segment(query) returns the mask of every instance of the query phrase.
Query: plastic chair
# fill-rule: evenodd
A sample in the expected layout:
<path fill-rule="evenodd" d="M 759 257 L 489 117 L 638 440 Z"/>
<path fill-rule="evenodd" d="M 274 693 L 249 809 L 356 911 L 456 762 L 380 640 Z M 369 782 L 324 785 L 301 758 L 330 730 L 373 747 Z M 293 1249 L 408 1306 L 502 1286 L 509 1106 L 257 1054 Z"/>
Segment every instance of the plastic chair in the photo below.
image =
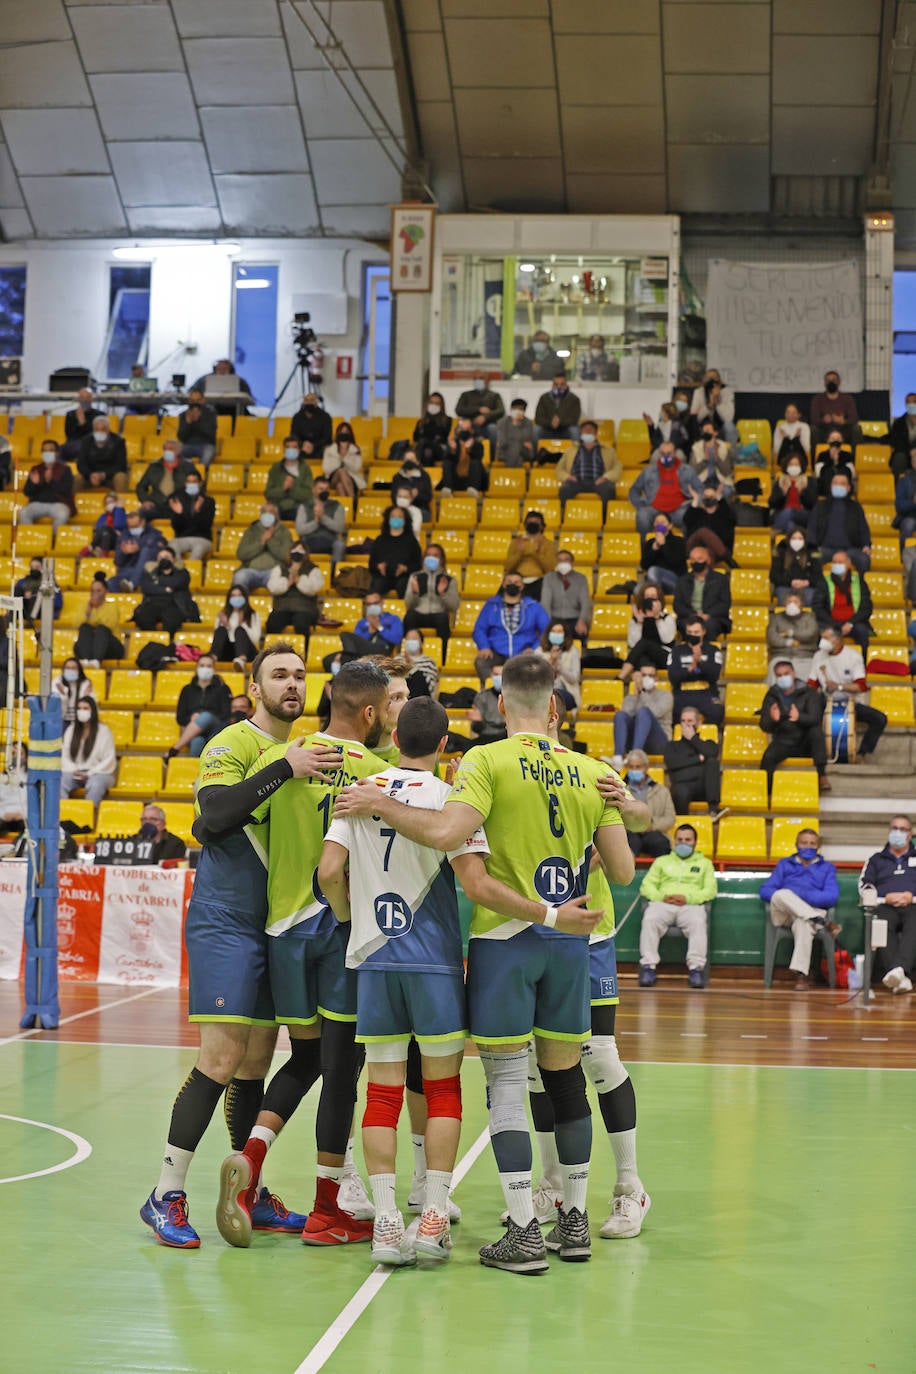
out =
<path fill-rule="evenodd" d="M 436 527 L 432 530 L 429 537 L 429 542 L 440 545 L 445 555 L 447 565 L 452 565 L 460 570 L 460 566 L 468 561 L 470 557 L 470 532 L 466 530 L 451 530 Z"/>
<path fill-rule="evenodd" d="M 480 517 L 479 529 L 517 530 L 519 526 L 519 500 L 514 497 L 496 497 L 488 495 L 483 502 Z"/>
<path fill-rule="evenodd" d="M 187 799 L 193 797 L 199 769 L 199 760 L 195 758 L 177 757 L 169 760 L 164 785 L 160 788 L 159 797 L 166 798 Z"/>
<path fill-rule="evenodd" d="M 627 532 L 616 529 L 610 530 L 606 528 L 602 536 L 600 564 L 617 566 L 632 567 L 634 574 L 640 563 L 641 555 L 641 542 L 638 533 L 632 531 Z"/>
<path fill-rule="evenodd" d="M 758 642 L 736 643 L 730 638 L 727 645 L 725 660 L 725 672 L 729 683 L 736 679 L 748 679 L 758 684 L 760 688 L 760 701 L 757 706 L 762 702 L 765 690 L 763 685 L 766 677 L 768 665 L 768 657 L 766 645 Z"/>
<path fill-rule="evenodd" d="M 871 616 L 871 624 L 876 641 L 900 644 L 908 643 L 906 617 L 903 610 L 874 609 Z"/>
<path fill-rule="evenodd" d="M 772 596 L 768 574 L 761 568 L 741 568 L 731 571 L 731 593 L 733 602 L 737 604 L 757 603 L 769 604 Z"/>
<path fill-rule="evenodd" d="M 89 833 L 94 832 L 95 827 L 94 814 L 95 808 L 93 802 L 86 798 L 67 798 L 60 801 L 60 821 L 62 825 L 68 821 L 80 827 L 87 827 Z M 82 835 L 74 837 L 78 843 L 85 840 L 87 836 Z"/>
<path fill-rule="evenodd" d="M 191 830 L 195 817 L 195 809 L 193 803 L 186 803 L 169 801 L 164 807 L 166 818 L 166 828 L 184 841 L 188 845 L 196 844 Z"/>
<path fill-rule="evenodd" d="M 882 711 L 887 715 L 889 725 L 907 728 L 913 728 L 916 724 L 914 717 L 913 690 L 911 686 L 873 686 L 870 692 L 870 704 L 874 709 Z"/>
<path fill-rule="evenodd" d="M 777 769 L 774 774 L 770 805 L 772 811 L 808 812 L 817 813 L 819 809 L 819 793 L 817 775 L 812 771 L 791 770 Z"/>
<path fill-rule="evenodd" d="M 460 636 L 470 636 L 484 603 L 481 599 L 463 596 L 460 601 L 452 629 L 454 634 Z"/>
<path fill-rule="evenodd" d="M 729 682 L 725 689 L 725 718 L 727 722 L 752 722 L 758 720 L 762 696 L 760 683 Z"/>
<path fill-rule="evenodd" d="M 598 557 L 598 533 L 584 531 L 570 532 L 568 528 L 564 526 L 559 538 L 559 547 L 563 548 L 572 553 L 576 561 L 578 571 L 582 572 L 586 577 L 590 579 L 592 567 L 596 564 Z"/>
<path fill-rule="evenodd" d="M 743 567 L 769 569 L 772 558 L 772 545 L 769 530 L 762 531 L 743 529 L 738 529 L 735 534 L 734 557 Z"/>
<path fill-rule="evenodd" d="M 451 636 L 445 657 L 449 674 L 468 673 L 475 677 L 474 665 L 478 650 L 473 639 Z"/>
<path fill-rule="evenodd" d="M 596 495 L 585 495 L 567 500 L 563 516 L 563 529 L 598 532 L 603 528 L 604 512 L 600 498 Z"/>
<path fill-rule="evenodd" d="M 583 680 L 581 688 L 581 702 L 576 721 L 588 719 L 608 720 L 612 719 L 612 713 L 596 709 L 601 706 L 611 705 L 619 709 L 623 699 L 623 683 L 618 679 L 595 678 Z"/>
<path fill-rule="evenodd" d="M 714 835 L 712 818 L 708 815 L 695 815 L 688 814 L 677 816 L 670 833 L 672 837 L 678 828 L 682 825 L 691 825 L 697 833 L 697 848 L 707 857 L 712 857 L 714 846 Z"/>
<path fill-rule="evenodd" d="M 535 510 L 541 513 L 544 519 L 548 535 L 559 528 L 561 521 L 561 509 L 559 499 L 555 496 L 533 494 L 529 491 L 527 498 L 522 504 L 522 518 L 528 510 Z"/>
<path fill-rule="evenodd" d="M 750 768 L 727 768 L 722 771 L 721 803 L 732 811 L 766 812 L 767 808 L 767 778 L 763 770 Z"/>
<path fill-rule="evenodd" d="M 770 607 L 761 605 L 731 607 L 732 626 L 731 637 L 736 643 L 743 641 L 764 641 L 770 614 Z"/>
<path fill-rule="evenodd" d="M 465 568 L 463 594 L 467 596 L 488 598 L 496 594 L 502 582 L 503 572 L 502 562 L 494 563 L 476 564 L 472 563 Z"/>
<path fill-rule="evenodd" d="M 460 494 L 456 496 L 439 498 L 437 523 L 455 529 L 475 529 L 478 523 L 478 513 L 476 499 L 470 496 Z"/>
<path fill-rule="evenodd" d="M 863 506 L 869 503 L 878 504 L 893 504 L 895 499 L 895 487 L 893 475 L 888 471 L 883 473 L 865 472 L 860 475 L 858 480 L 857 497 Z"/>
<path fill-rule="evenodd" d="M 152 698 L 152 680 L 150 672 L 136 669 L 120 669 L 111 672 L 106 699 L 107 704 L 115 706 L 142 708 L 148 705 Z"/>
<path fill-rule="evenodd" d="M 106 799 L 100 803 L 96 827 L 96 833 L 106 835 L 136 835 L 140 828 L 140 819 L 142 812 L 142 804 L 137 802 L 126 802 Z"/>
<path fill-rule="evenodd" d="M 738 435 L 740 444 L 744 445 L 756 443 L 762 455 L 769 460 L 772 456 L 772 431 L 769 421 L 762 419 L 744 419 L 737 422 Z"/>
<path fill-rule="evenodd" d="M 490 479 L 488 495 L 492 497 L 516 497 L 520 500 L 524 498 L 527 488 L 527 471 L 522 468 L 505 468 L 497 466 L 492 466 L 489 475 Z"/>
<path fill-rule="evenodd" d="M 612 756 L 614 752 L 614 745 L 612 717 L 606 716 L 602 720 L 584 721 L 576 721 L 575 738 L 577 743 L 585 745 L 587 753 L 593 757 Z"/>
<path fill-rule="evenodd" d="M 143 753 L 154 753 L 160 756 L 173 745 L 180 732 L 180 728 L 171 714 L 160 711 L 144 711 L 139 717 L 134 742 L 129 746 L 132 750 Z M 161 785 L 161 769 L 157 787 Z"/>
<path fill-rule="evenodd" d="M 117 782 L 109 791 L 108 795 L 114 798 L 137 796 L 152 798 L 158 795 L 162 785 L 162 763 L 159 757 L 122 758 L 119 768 Z"/>
<path fill-rule="evenodd" d="M 772 985 L 775 962 L 778 946 L 784 940 L 793 938 L 792 926 L 777 926 L 773 924 L 770 914 L 770 903 L 764 900 L 765 927 L 764 985 L 768 990 Z M 829 985 L 832 991 L 836 987 L 835 970 L 835 939 L 822 925 L 815 928 L 815 940 L 822 944 L 827 963 Z M 835 917 L 836 907 L 829 907 L 826 915 L 827 921 L 833 921 Z"/>
<path fill-rule="evenodd" d="M 746 817 L 726 816 L 719 823 L 716 851 L 716 859 L 730 858 L 737 859 L 761 860 L 767 858 L 766 824 L 763 817 Z"/>
<path fill-rule="evenodd" d="M 609 641 L 625 646 L 628 626 L 631 618 L 631 609 L 627 603 L 599 603 L 594 606 L 589 638 L 590 642 Z"/>

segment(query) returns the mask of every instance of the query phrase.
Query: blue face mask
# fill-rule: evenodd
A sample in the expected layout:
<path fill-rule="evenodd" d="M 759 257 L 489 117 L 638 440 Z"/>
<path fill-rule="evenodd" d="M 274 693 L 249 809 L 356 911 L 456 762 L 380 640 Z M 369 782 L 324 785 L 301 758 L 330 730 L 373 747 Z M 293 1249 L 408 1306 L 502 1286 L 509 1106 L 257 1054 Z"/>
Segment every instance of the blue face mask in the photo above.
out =
<path fill-rule="evenodd" d="M 424 568 L 431 573 L 435 573 L 439 568 L 439 560 L 436 556 L 428 555 L 424 559 Z"/>
<path fill-rule="evenodd" d="M 331 664 L 330 669 L 332 677 L 336 677 L 340 671 L 341 665 L 339 661 L 333 661 Z"/>
<path fill-rule="evenodd" d="M 636 783 L 642 782 L 645 778 L 645 772 L 640 769 L 629 769 L 626 774 L 627 780 Z"/>
<path fill-rule="evenodd" d="M 803 860 L 810 861 L 816 858 L 818 853 L 817 849 L 815 847 L 807 846 L 800 846 L 798 849 L 798 856 Z"/>
<path fill-rule="evenodd" d="M 399 532 L 404 529 L 404 521 L 402 517 L 392 517 L 389 522 L 390 531 Z"/>
<path fill-rule="evenodd" d="M 240 609 L 244 607 L 245 603 L 245 598 L 241 596 L 230 597 L 230 605 L 235 609 Z"/>
<path fill-rule="evenodd" d="M 491 678 L 492 688 L 497 692 L 501 692 L 501 687 L 502 681 L 501 676 L 495 676 Z"/>
<path fill-rule="evenodd" d="M 906 413 L 911 416 L 916 416 L 916 403 L 908 403 L 906 406 Z"/>
<path fill-rule="evenodd" d="M 684 399 L 677 399 L 674 403 L 679 413 L 683 413 L 687 410 L 688 404 Z"/>
<path fill-rule="evenodd" d="M 677 856 L 682 859 L 686 859 L 690 857 L 694 851 L 694 845 L 684 842 L 679 842 L 674 847 L 674 851 Z"/>
<path fill-rule="evenodd" d="M 842 484 L 833 484 L 831 487 L 831 496 L 836 499 L 845 499 L 848 493 L 848 489 Z"/>
<path fill-rule="evenodd" d="M 549 635 L 549 641 L 552 645 L 559 646 L 563 644 L 565 640 L 565 634 L 561 631 L 556 632 L 551 632 Z"/>

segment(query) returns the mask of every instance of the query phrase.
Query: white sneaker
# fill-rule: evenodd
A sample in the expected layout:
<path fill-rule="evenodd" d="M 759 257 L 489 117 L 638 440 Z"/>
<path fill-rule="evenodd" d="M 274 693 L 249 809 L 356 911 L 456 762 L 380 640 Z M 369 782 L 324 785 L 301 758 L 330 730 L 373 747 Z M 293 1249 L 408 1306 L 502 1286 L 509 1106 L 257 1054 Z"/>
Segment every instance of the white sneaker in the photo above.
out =
<path fill-rule="evenodd" d="M 364 1221 L 373 1220 L 375 1216 L 375 1208 L 359 1173 L 355 1168 L 352 1172 L 345 1171 L 339 1187 L 337 1202 L 338 1207 L 356 1219 Z"/>
<path fill-rule="evenodd" d="M 533 1192 L 533 1198 L 535 1217 L 540 1225 L 555 1225 L 557 1221 L 557 1210 L 562 1202 L 562 1192 L 541 1180 Z M 500 1218 L 503 1225 L 508 1225 L 509 1211 L 504 1211 Z"/>
<path fill-rule="evenodd" d="M 651 1198 L 641 1186 L 636 1192 L 625 1192 L 614 1196 L 611 1214 L 599 1230 L 602 1238 L 631 1238 L 639 1235 L 645 1217 L 651 1205 Z"/>
<path fill-rule="evenodd" d="M 439 1213 L 432 1208 L 428 1208 L 423 1211 L 414 1244 L 416 1255 L 439 1261 L 449 1260 L 452 1247 L 449 1218 Z"/>
<path fill-rule="evenodd" d="M 421 1215 L 425 1209 L 425 1179 L 419 1179 L 415 1175 L 412 1180 L 408 1201 L 408 1211 L 414 1215 Z M 461 1222 L 462 1214 L 461 1208 L 454 1201 L 450 1194 L 448 1201 L 448 1218 L 451 1223 Z"/>
<path fill-rule="evenodd" d="M 913 988 L 913 984 L 909 977 L 903 976 L 899 981 L 897 985 L 893 990 L 895 994 L 912 992 Z"/>
<path fill-rule="evenodd" d="M 394 1267 L 399 1267 L 416 1264 L 416 1256 L 411 1242 L 407 1239 L 403 1218 L 399 1212 L 394 1216 L 384 1215 L 374 1219 L 371 1249 L 371 1257 L 374 1262 Z"/>
<path fill-rule="evenodd" d="M 900 965 L 886 972 L 882 980 L 883 985 L 892 992 L 897 991 L 901 982 L 905 977 L 903 968 Z"/>

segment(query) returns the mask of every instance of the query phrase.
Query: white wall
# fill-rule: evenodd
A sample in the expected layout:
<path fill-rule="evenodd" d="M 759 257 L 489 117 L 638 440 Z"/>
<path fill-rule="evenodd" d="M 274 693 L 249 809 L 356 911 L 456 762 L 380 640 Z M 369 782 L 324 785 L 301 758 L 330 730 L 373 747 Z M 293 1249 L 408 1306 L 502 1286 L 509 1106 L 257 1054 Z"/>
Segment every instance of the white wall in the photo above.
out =
<path fill-rule="evenodd" d="M 324 387 L 326 408 L 332 413 L 350 415 L 358 412 L 357 362 L 361 331 L 362 268 L 365 262 L 387 262 L 387 254 L 376 245 L 353 238 L 297 244 L 260 239 L 239 240 L 241 251 L 232 257 L 212 245 L 149 245 L 152 264 L 149 360 L 155 365 L 169 353 L 173 356 L 155 373 L 166 383 L 171 372 L 185 372 L 189 381 L 210 371 L 214 359 L 231 355 L 232 263 L 279 264 L 277 336 L 277 391 L 295 362 L 290 329 L 294 297 L 310 292 L 347 294 L 346 334 L 331 335 L 322 329 L 322 319 L 313 314 L 312 325 L 325 348 Z M 71 243 L 0 245 L 0 264 L 26 264 L 27 281 L 23 376 L 26 388 L 45 390 L 50 373 L 59 367 L 80 365 L 96 370 L 108 323 L 109 266 L 118 260 L 111 254 L 120 241 L 78 241 Z M 352 380 L 339 383 L 335 377 L 337 353 L 353 355 Z M 293 413 L 302 398 L 293 384 L 277 413 Z M 197 344 L 197 353 L 189 357 L 176 350 L 180 340 Z"/>

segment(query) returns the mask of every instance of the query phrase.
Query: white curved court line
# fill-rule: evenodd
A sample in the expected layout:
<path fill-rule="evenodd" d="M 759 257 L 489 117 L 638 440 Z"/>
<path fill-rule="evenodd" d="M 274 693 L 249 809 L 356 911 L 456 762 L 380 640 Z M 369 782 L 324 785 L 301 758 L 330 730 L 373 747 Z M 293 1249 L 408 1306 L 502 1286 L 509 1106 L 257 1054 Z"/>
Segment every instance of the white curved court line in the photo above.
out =
<path fill-rule="evenodd" d="M 77 1134 L 52 1124 L 0 1113 L 0 1120 L 6 1120 L 47 1130 L 64 1137 L 76 1146 L 76 1152 L 65 1160 L 48 1168 L 17 1176 L 0 1178 L 0 1185 L 37 1178 L 56 1173 L 80 1164 L 92 1154 L 92 1147 L 89 1142 Z"/>

